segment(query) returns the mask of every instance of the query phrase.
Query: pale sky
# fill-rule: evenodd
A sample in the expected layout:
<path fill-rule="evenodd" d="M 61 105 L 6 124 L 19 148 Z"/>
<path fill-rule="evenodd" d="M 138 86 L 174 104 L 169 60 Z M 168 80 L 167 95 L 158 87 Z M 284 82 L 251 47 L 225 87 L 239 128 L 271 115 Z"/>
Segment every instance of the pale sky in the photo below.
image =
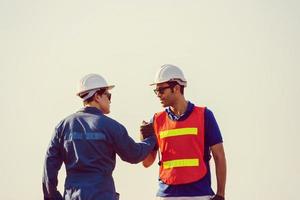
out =
<path fill-rule="evenodd" d="M 60 120 L 82 107 L 80 99 L 75 96 L 78 80 L 87 73 L 100 73 L 111 83 L 117 85 L 112 91 L 111 117 L 125 125 L 130 135 L 138 142 L 139 126 L 142 120 L 149 120 L 155 112 L 163 110 L 149 85 L 153 80 L 157 69 L 163 64 L 170 63 L 181 67 L 187 79 L 186 98 L 197 105 L 204 105 L 213 111 L 222 131 L 228 166 L 226 197 L 231 200 L 281 199 L 297 199 L 300 179 L 299 133 L 300 71 L 300 3 L 296 0 L 255 0 L 243 1 L 237 0 L 215 1 L 183 0 L 119 1 L 76 1 L 0 0 L 0 77 L 1 96 L 0 185 L 0 199 L 11 200 L 26 199 L 35 200 L 42 199 L 41 183 L 44 158 L 54 127 Z M 138 199 L 149 200 L 154 199 L 157 190 L 158 164 L 145 169 L 140 164 L 136 165 L 127 164 L 118 159 L 114 175 L 115 183 L 122 200 L 131 200 Z M 63 193 L 64 165 L 59 176 L 59 189 Z M 213 182 L 215 186 L 215 176 L 213 172 Z"/>

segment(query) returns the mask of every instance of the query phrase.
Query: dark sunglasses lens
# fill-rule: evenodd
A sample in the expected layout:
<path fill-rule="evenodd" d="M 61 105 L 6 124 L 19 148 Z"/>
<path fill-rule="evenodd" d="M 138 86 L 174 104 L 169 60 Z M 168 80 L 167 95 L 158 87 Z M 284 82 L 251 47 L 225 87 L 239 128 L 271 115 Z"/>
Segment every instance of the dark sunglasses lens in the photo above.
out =
<path fill-rule="evenodd" d="M 111 93 L 107 93 L 107 96 L 110 101 L 111 99 Z"/>
<path fill-rule="evenodd" d="M 164 91 L 160 88 L 158 89 L 154 89 L 154 93 L 157 95 L 158 94 L 162 94 L 163 92 Z"/>
<path fill-rule="evenodd" d="M 154 90 L 155 94 L 159 94 L 157 93 L 162 94 L 163 94 L 166 89 L 170 88 L 170 86 L 165 86 L 167 87 L 163 87 L 155 89 Z"/>

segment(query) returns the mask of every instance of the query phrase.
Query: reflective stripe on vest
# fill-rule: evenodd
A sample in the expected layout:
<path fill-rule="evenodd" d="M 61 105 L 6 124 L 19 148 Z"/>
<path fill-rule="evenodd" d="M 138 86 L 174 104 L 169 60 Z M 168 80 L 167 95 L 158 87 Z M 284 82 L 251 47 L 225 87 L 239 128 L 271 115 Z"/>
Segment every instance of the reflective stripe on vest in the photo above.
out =
<path fill-rule="evenodd" d="M 188 167 L 199 166 L 199 159 L 177 159 L 179 160 L 175 160 L 167 161 L 163 162 L 163 168 L 166 169 L 178 167 Z"/>
<path fill-rule="evenodd" d="M 198 129 L 196 128 L 182 128 L 178 129 L 175 129 L 163 131 L 160 132 L 159 135 L 161 139 L 169 137 L 177 136 L 188 135 L 197 135 Z"/>

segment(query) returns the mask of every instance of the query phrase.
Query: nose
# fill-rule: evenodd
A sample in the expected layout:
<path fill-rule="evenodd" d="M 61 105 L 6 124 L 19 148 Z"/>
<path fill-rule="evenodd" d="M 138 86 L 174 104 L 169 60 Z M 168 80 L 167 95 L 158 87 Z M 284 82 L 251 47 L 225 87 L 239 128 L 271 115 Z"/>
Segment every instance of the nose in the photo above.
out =
<path fill-rule="evenodd" d="M 159 91 L 158 93 L 157 91 L 156 96 L 160 98 L 162 95 Z"/>

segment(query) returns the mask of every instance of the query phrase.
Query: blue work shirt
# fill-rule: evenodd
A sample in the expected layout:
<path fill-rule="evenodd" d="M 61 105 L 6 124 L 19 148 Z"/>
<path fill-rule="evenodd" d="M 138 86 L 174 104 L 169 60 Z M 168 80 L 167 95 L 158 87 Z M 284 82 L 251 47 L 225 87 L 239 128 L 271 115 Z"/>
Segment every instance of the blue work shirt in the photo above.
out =
<path fill-rule="evenodd" d="M 43 179 L 43 185 L 44 199 L 56 199 L 57 191 L 57 174 L 63 162 L 65 164 L 66 172 L 64 199 L 77 200 L 77 199 L 92 200 L 116 200 L 117 196 L 112 175 L 116 162 L 116 154 L 118 154 L 122 160 L 131 163 L 137 163 L 143 160 L 152 150 L 156 142 L 155 136 L 151 136 L 140 143 L 136 143 L 128 134 L 126 129 L 123 125 L 112 119 L 106 116 L 98 109 L 94 107 L 86 107 L 71 115 L 63 120 L 57 125 L 46 154 Z"/>
<path fill-rule="evenodd" d="M 187 184 L 175 185 L 170 185 L 166 184 L 159 179 L 159 188 L 156 196 L 165 197 L 172 197 L 195 196 L 200 196 L 215 195 L 211 187 L 211 176 L 209 164 L 209 161 L 211 157 L 209 148 L 214 145 L 223 142 L 221 134 L 217 123 L 212 112 L 206 108 L 204 112 L 205 140 L 204 145 L 204 160 L 206 164 L 207 170 L 207 174 L 203 178 L 198 181 L 191 183 Z M 165 111 L 167 112 L 168 116 L 171 120 L 177 121 L 181 121 L 187 119 L 193 110 L 194 106 L 191 102 L 188 102 L 187 110 L 180 116 L 176 116 L 168 106 Z"/>

